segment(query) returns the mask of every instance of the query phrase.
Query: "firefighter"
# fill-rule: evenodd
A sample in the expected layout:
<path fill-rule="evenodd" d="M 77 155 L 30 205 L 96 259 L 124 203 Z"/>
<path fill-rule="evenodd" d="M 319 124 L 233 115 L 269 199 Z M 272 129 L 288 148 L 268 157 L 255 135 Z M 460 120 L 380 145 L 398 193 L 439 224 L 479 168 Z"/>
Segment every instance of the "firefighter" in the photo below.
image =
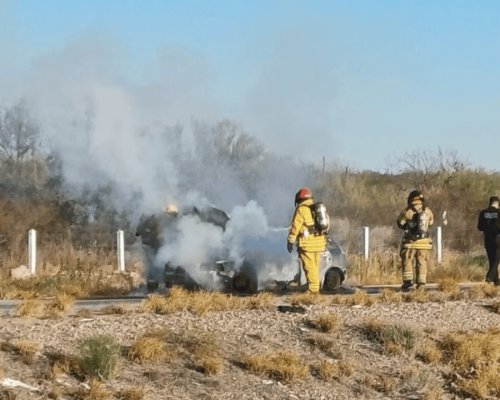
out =
<path fill-rule="evenodd" d="M 407 206 L 400 214 L 397 220 L 397 224 L 404 232 L 402 240 L 400 253 L 402 264 L 402 277 L 403 283 L 401 289 L 406 292 L 414 285 L 414 265 L 416 278 L 417 288 L 419 288 L 426 284 L 427 266 L 432 245 L 432 240 L 429 236 L 429 228 L 433 223 L 433 213 L 425 204 L 425 200 L 423 195 L 419 190 L 414 190 L 409 195 L 407 201 Z"/>
<path fill-rule="evenodd" d="M 168 227 L 170 231 L 174 230 L 178 215 L 178 210 L 176 204 L 168 203 L 162 207 L 162 213 L 150 215 L 148 218 L 142 217 L 136 229 L 136 237 L 141 237 L 142 244 L 147 264 L 147 279 L 159 281 L 162 279 L 162 270 L 161 266 L 157 265 L 156 256 L 158 251 L 164 243 L 166 231 L 165 231 Z"/>
<path fill-rule="evenodd" d="M 320 279 L 319 275 L 320 259 L 321 254 L 326 248 L 327 239 L 325 233 L 318 233 L 315 228 L 315 224 L 312 213 L 311 207 L 314 203 L 311 190 L 307 188 L 302 188 L 296 193 L 295 200 L 295 211 L 291 223 L 287 239 L 287 249 L 290 254 L 295 243 L 297 245 L 298 253 L 307 281 L 308 287 L 308 291 L 312 293 L 319 293 L 320 289 Z"/>
<path fill-rule="evenodd" d="M 497 243 L 497 236 L 500 232 L 499 226 L 500 224 L 499 214 L 500 200 L 496 195 L 489 198 L 489 207 L 483 210 L 479 214 L 477 227 L 479 231 L 483 232 L 484 236 L 484 245 L 487 255 L 489 267 L 486 277 L 486 282 L 492 282 L 496 285 L 499 285 L 498 271 L 498 267 L 500 252 L 500 237 L 499 239 L 499 243 Z"/>

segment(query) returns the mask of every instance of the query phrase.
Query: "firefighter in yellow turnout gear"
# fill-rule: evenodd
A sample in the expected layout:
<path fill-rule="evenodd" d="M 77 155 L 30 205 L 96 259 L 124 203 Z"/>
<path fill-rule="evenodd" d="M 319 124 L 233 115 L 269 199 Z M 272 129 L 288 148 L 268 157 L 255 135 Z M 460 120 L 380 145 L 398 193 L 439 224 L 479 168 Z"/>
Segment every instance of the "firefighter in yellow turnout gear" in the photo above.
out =
<path fill-rule="evenodd" d="M 401 289 L 405 291 L 410 289 L 414 282 L 414 265 L 415 267 L 417 288 L 426 284 L 427 266 L 432 246 L 432 240 L 429 235 L 429 229 L 433 222 L 433 213 L 425 204 L 424 197 L 420 191 L 414 190 L 408 195 L 408 205 L 400 214 L 397 220 L 397 224 L 404 232 L 401 245 L 402 275 L 403 284 Z"/>
<path fill-rule="evenodd" d="M 325 234 L 320 234 L 316 233 L 315 225 L 312 213 L 311 207 L 314 203 L 311 191 L 307 188 L 302 188 L 296 193 L 295 200 L 295 204 L 296 208 L 291 223 L 287 240 L 287 248 L 290 253 L 296 243 L 298 250 L 298 254 L 304 270 L 308 285 L 308 291 L 312 293 L 318 293 L 320 290 L 320 278 L 319 273 L 321 254 L 326 248 L 327 239 Z"/>

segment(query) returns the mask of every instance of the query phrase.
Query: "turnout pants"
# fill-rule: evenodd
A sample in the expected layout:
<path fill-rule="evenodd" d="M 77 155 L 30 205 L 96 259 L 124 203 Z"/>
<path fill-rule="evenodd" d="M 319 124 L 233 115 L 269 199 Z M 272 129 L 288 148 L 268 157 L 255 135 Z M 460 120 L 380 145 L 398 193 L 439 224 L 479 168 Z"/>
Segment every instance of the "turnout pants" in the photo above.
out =
<path fill-rule="evenodd" d="M 321 252 L 313 252 L 305 251 L 299 248 L 298 254 L 302 264 L 303 270 L 304 270 L 308 285 L 308 291 L 312 293 L 318 293 L 320 290 L 320 279 L 319 274 L 320 258 Z"/>
<path fill-rule="evenodd" d="M 402 275 L 403 281 L 414 281 L 414 274 L 416 277 L 416 282 L 419 284 L 426 284 L 427 268 L 430 250 L 415 249 L 409 248 L 402 248 L 400 254 L 402 262 Z M 415 275 L 414 273 L 414 267 L 415 268 Z"/>
<path fill-rule="evenodd" d="M 495 250 L 495 257 L 494 261 L 490 266 L 486 276 L 486 279 L 491 282 L 495 283 L 495 285 L 499 285 L 500 281 L 499 280 L 499 275 L 498 268 L 500 261 L 500 236 L 499 234 L 496 238 L 495 245 L 496 243 Z"/>

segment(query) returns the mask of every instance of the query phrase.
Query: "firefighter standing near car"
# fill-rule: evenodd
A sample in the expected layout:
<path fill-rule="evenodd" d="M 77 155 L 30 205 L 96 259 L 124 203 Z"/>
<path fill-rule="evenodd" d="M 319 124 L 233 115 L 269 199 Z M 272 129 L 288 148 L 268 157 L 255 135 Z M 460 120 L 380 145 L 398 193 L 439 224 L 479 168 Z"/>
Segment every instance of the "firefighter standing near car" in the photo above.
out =
<path fill-rule="evenodd" d="M 478 217 L 478 222 L 477 227 L 479 231 L 483 232 L 484 236 L 484 246 L 486 251 L 489 264 L 489 268 L 486 277 L 486 282 L 491 282 L 498 286 L 499 285 L 498 266 L 500 259 L 500 237 L 497 235 L 500 234 L 500 209 L 500 199 L 496 196 L 491 196 L 489 202 L 489 207 L 481 211 Z"/>
<path fill-rule="evenodd" d="M 397 220 L 397 225 L 405 232 L 402 239 L 400 255 L 402 262 L 402 277 L 403 283 L 401 288 L 404 292 L 408 290 L 414 285 L 414 278 L 416 278 L 417 288 L 419 288 L 426 284 L 427 266 L 432 246 L 432 240 L 429 235 L 429 229 L 433 222 L 433 212 L 426 206 L 423 194 L 419 190 L 414 190 L 409 195 L 407 201 L 407 206 L 400 214 Z"/>
<path fill-rule="evenodd" d="M 295 200 L 295 211 L 291 223 L 287 239 L 287 249 L 290 254 L 295 243 L 297 246 L 298 254 L 304 270 L 308 286 L 308 291 L 312 293 L 319 293 L 320 289 L 320 278 L 319 274 L 321 254 L 326 248 L 327 240 L 326 235 L 328 228 L 319 231 L 313 215 L 313 207 L 314 203 L 311 190 L 307 188 L 302 188 L 296 193 Z M 324 216 L 328 219 L 327 223 L 329 226 L 329 219 L 325 211 Z"/>

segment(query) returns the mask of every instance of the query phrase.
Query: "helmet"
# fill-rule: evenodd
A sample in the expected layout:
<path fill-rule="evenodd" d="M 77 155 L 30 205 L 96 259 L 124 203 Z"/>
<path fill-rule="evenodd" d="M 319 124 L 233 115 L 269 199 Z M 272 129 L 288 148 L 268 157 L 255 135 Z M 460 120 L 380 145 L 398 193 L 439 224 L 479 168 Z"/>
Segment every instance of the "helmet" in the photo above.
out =
<path fill-rule="evenodd" d="M 176 205 L 172 203 L 169 203 L 164 206 L 163 211 L 168 214 L 176 214 L 178 213 L 178 209 Z"/>
<path fill-rule="evenodd" d="M 295 203 L 296 205 L 305 200 L 308 199 L 312 198 L 312 193 L 310 189 L 306 187 L 302 187 L 304 188 L 299 189 L 295 196 Z"/>
<path fill-rule="evenodd" d="M 424 197 L 420 190 L 413 190 L 408 196 L 408 200 L 407 198 L 408 205 L 414 204 L 414 203 L 418 202 L 423 203 L 424 201 Z"/>

